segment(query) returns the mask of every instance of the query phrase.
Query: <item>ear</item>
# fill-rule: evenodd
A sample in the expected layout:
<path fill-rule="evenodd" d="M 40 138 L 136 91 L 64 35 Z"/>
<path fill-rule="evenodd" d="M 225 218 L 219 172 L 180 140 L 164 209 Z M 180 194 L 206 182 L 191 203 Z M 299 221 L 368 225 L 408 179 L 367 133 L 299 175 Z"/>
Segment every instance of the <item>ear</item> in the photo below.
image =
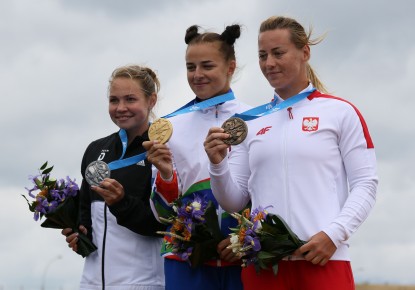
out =
<path fill-rule="evenodd" d="M 228 76 L 232 76 L 234 73 L 236 69 L 236 61 L 234 60 L 232 60 L 229 62 L 228 73 L 227 72 Z"/>
<path fill-rule="evenodd" d="M 153 92 L 150 97 L 149 100 L 149 106 L 150 110 L 153 109 L 154 106 L 156 105 L 158 96 L 157 95 L 155 92 Z"/>
<path fill-rule="evenodd" d="M 303 50 L 303 56 L 305 61 L 307 62 L 309 61 L 311 52 L 310 51 L 310 47 L 309 45 L 305 45 L 302 50 Z"/>

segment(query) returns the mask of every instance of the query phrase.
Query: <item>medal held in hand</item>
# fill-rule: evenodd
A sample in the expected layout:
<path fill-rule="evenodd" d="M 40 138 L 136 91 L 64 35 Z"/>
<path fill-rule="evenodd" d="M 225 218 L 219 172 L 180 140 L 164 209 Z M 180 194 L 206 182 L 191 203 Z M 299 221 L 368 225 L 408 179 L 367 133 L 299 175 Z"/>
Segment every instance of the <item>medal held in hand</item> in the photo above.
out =
<path fill-rule="evenodd" d="M 248 128 L 245 122 L 240 118 L 234 117 L 232 117 L 228 119 L 222 124 L 222 128 L 226 131 L 223 132 L 230 135 L 230 137 L 222 141 L 226 144 L 231 145 L 237 145 L 244 141 L 247 135 L 248 129 Z"/>
<path fill-rule="evenodd" d="M 99 185 L 105 178 L 109 178 L 110 176 L 110 168 L 105 162 L 97 160 L 99 161 L 94 161 L 90 163 L 87 167 L 85 171 L 85 178 L 88 183 L 92 186 L 99 186 Z"/>
<path fill-rule="evenodd" d="M 164 118 L 159 118 L 151 124 L 148 133 L 150 141 L 155 141 L 156 139 L 159 143 L 164 144 L 169 140 L 172 135 L 173 131 L 173 127 L 170 121 Z"/>

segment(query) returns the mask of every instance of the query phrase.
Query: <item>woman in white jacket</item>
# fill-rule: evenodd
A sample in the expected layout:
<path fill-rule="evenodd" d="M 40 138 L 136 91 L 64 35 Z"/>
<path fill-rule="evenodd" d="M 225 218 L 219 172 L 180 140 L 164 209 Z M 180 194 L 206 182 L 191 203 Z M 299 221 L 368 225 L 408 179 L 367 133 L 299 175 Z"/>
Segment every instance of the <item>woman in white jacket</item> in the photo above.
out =
<path fill-rule="evenodd" d="M 204 151 L 203 142 L 210 127 L 219 126 L 232 115 L 246 110 L 248 106 L 238 101 L 234 96 L 230 85 L 236 66 L 234 43 L 240 36 L 240 26 L 235 24 L 227 27 L 221 34 L 210 32 L 199 33 L 198 26 L 192 26 L 187 29 L 185 39 L 187 45 L 186 58 L 187 77 L 189 85 L 196 96 L 188 105 L 193 109 L 189 112 L 169 118 L 173 127 L 173 134 L 167 144 L 163 144 L 152 141 L 143 144 L 147 149 L 147 159 L 159 170 L 152 196 L 152 200 L 157 216 L 163 216 L 167 210 L 171 209 L 171 202 L 179 197 L 184 203 L 196 196 L 212 201 L 217 209 L 219 226 L 223 236 L 217 245 L 209 248 L 212 252 L 216 252 L 216 256 L 197 267 L 193 268 L 182 257 L 179 253 L 172 253 L 169 247 L 162 247 L 162 253 L 165 257 L 165 264 L 166 290 L 191 290 L 195 289 L 204 290 L 242 290 L 240 259 L 233 254 L 227 247 L 230 243 L 228 236 L 231 227 L 236 226 L 236 220 L 231 217 L 218 206 L 210 189 L 208 166 L 209 161 Z M 165 241 L 168 242 L 169 237 L 165 236 Z M 225 101 L 225 97 L 230 99 Z"/>
<path fill-rule="evenodd" d="M 366 218 L 375 202 L 377 183 L 375 150 L 366 123 L 357 108 L 347 101 L 327 94 L 308 63 L 310 56 L 310 46 L 322 40 L 313 41 L 296 20 L 285 17 L 270 17 L 261 24 L 258 41 L 260 68 L 274 90 L 276 103 L 283 107 L 283 102 L 301 93 L 306 97 L 285 108 L 247 122 L 249 132 L 246 141 L 232 149 L 233 155 L 226 159 L 227 147 L 222 140 L 230 137 L 220 128 L 211 128 L 205 141 L 205 150 L 211 162 L 209 166 L 212 190 L 220 205 L 227 211 L 239 211 L 251 199 L 252 208 L 272 206 L 267 211 L 280 215 L 300 238 L 308 242 L 291 255 L 280 262 L 277 276 L 270 271 L 262 271 L 258 276 L 252 266 L 243 270 L 244 289 L 295 289 L 308 290 L 355 289 L 348 248 L 348 240 Z"/>

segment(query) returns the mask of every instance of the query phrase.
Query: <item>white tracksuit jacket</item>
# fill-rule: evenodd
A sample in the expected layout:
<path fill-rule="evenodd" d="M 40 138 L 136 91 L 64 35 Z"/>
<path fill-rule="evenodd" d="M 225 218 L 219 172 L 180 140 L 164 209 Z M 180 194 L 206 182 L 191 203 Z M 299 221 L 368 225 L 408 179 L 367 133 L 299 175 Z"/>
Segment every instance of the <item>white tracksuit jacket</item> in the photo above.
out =
<path fill-rule="evenodd" d="M 173 128 L 173 134 L 168 143 L 167 143 L 173 154 L 174 161 L 180 185 L 180 192 L 183 193 L 187 191 L 190 186 L 198 182 L 209 178 L 208 165 L 209 161 L 204 150 L 203 143 L 210 128 L 215 126 L 220 128 L 224 121 L 231 117 L 237 112 L 241 112 L 249 109 L 250 107 L 236 100 L 231 100 L 219 105 L 207 108 L 202 110 L 180 115 L 170 118 Z"/>
<path fill-rule="evenodd" d="M 209 168 L 213 193 L 220 204 L 227 211 L 239 211 L 251 198 L 253 208 L 271 206 L 267 211 L 280 215 L 300 238 L 307 241 L 312 236 L 320 231 L 324 231 L 338 247 L 331 260 L 350 260 L 347 241 L 368 215 L 375 202 L 377 185 L 376 162 L 374 147 L 365 122 L 359 111 L 347 101 L 315 91 L 308 97 L 288 108 L 247 122 L 249 132 L 246 140 L 241 144 L 232 148 L 233 154 L 218 164 L 210 164 Z"/>

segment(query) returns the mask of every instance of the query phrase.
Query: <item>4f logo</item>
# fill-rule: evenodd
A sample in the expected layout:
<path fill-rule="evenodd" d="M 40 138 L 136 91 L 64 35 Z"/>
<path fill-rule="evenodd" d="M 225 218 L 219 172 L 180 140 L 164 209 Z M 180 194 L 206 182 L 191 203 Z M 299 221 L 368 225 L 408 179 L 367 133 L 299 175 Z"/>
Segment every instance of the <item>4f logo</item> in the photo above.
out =
<path fill-rule="evenodd" d="M 308 132 L 317 131 L 318 129 L 319 121 L 319 117 L 304 117 L 303 119 L 302 126 L 302 130 Z"/>
<path fill-rule="evenodd" d="M 271 127 L 272 129 L 272 126 L 268 126 L 266 127 L 265 127 L 259 130 L 256 135 L 259 136 L 257 135 L 262 135 L 266 133 L 266 132 L 270 130 Z"/>

